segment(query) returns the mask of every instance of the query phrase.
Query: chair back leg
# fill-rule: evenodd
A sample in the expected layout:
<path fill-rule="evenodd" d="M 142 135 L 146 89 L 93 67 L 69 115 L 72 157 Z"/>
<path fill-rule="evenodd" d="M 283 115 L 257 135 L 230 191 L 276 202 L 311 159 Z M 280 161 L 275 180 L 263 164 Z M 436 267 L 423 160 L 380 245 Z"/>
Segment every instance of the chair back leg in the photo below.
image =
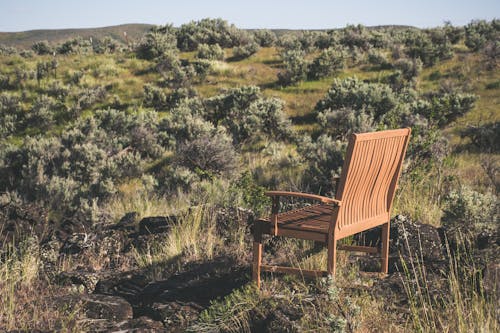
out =
<path fill-rule="evenodd" d="M 382 231 L 381 262 L 381 272 L 387 274 L 388 272 L 388 266 L 389 244 L 390 222 L 388 222 L 382 225 Z"/>
<path fill-rule="evenodd" d="M 262 249 L 262 234 L 261 229 L 259 224 L 256 223 L 254 232 L 253 253 L 252 279 L 256 282 L 258 288 L 260 288 L 260 275 L 261 271 Z"/>

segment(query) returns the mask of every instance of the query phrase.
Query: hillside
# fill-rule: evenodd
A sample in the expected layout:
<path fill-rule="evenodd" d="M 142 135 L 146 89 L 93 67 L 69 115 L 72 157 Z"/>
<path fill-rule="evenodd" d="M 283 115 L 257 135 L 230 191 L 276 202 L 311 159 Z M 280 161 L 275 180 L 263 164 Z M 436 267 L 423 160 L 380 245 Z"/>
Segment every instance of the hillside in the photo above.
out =
<path fill-rule="evenodd" d="M 19 32 L 0 32 L 0 44 L 4 44 L 8 46 L 29 49 L 35 42 L 44 41 L 55 44 L 74 38 L 79 37 L 87 39 L 91 37 L 97 39 L 101 39 L 105 37 L 110 37 L 121 42 L 126 43 L 124 32 L 126 32 L 129 42 L 136 41 L 142 37 L 152 26 L 148 24 L 126 24 L 122 25 L 97 28 L 65 29 L 43 30 L 34 30 Z"/>
<path fill-rule="evenodd" d="M 205 19 L 174 28 L 168 25 L 148 31 L 137 45 L 125 48 L 79 40 L 54 42 L 50 53 L 0 50 L 0 302 L 0 329 L 84 331 L 233 332 L 371 332 L 498 331 L 500 323 L 497 310 L 500 243 L 498 191 L 500 187 L 499 171 L 500 74 L 496 48 L 500 35 L 499 22 L 473 22 L 465 27 L 444 26 L 422 31 L 409 27 L 349 27 L 326 31 L 297 31 L 241 30 L 220 19 Z M 339 251 L 335 278 L 313 279 L 276 273 L 264 274 L 260 291 L 251 280 L 252 221 L 270 212 L 271 203 L 264 191 L 277 189 L 333 196 L 337 187 L 332 180 L 341 170 L 350 134 L 411 126 L 412 135 L 394 203 L 390 232 L 389 274 L 381 275 L 379 255 Z M 325 270 L 328 250 L 319 242 L 267 236 L 264 243 L 264 262 L 310 270 Z M 380 246 L 381 232 L 377 229 L 345 239 L 344 245 Z M 308 203 L 298 200 L 282 201 L 282 209 L 306 207 Z"/>

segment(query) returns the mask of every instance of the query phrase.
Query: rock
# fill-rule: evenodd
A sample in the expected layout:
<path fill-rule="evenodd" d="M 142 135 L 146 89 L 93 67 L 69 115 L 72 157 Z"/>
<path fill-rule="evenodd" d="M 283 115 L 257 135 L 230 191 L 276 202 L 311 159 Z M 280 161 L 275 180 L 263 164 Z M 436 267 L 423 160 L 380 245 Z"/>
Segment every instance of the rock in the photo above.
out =
<path fill-rule="evenodd" d="M 141 297 L 142 290 L 149 284 L 150 280 L 148 277 L 143 274 L 131 272 L 127 272 L 125 273 L 117 274 L 100 280 L 96 285 L 94 292 L 102 294 L 119 296 L 124 298 L 134 306 L 142 302 Z"/>
<path fill-rule="evenodd" d="M 410 218 L 403 215 L 398 215 L 391 220 L 389 248 L 389 271 L 393 272 L 397 269 L 402 272 L 402 260 L 409 262 L 409 258 L 417 258 L 422 259 L 427 263 L 434 263 L 437 265 L 443 264 L 445 250 L 443 246 L 439 231 L 436 227 L 416 221 L 412 221 Z M 381 228 L 377 227 L 354 236 L 356 243 L 367 246 L 381 246 Z M 372 256 L 368 259 L 361 259 L 361 269 L 364 270 L 374 271 L 379 270 L 379 255 Z"/>
<path fill-rule="evenodd" d="M 392 242 L 390 242 L 390 252 L 393 253 L 408 257 L 412 256 L 421 258 L 425 261 L 440 261 L 444 259 L 444 251 L 439 233 L 437 228 L 433 226 L 414 221 L 407 217 L 402 215 L 397 215 L 391 222 L 391 230 L 390 237 Z"/>
<path fill-rule="evenodd" d="M 250 210 L 238 207 L 237 208 L 231 207 L 227 208 L 225 207 L 221 207 L 216 210 L 216 226 L 218 234 L 225 238 L 229 238 L 231 233 L 241 228 L 247 229 L 253 224 L 254 218 L 254 213 Z"/>
<path fill-rule="evenodd" d="M 138 212 L 129 212 L 124 215 L 117 224 L 113 225 L 111 228 L 117 230 L 121 230 L 131 232 L 136 230 L 137 224 L 139 217 L 140 216 Z"/>
<path fill-rule="evenodd" d="M 62 245 L 56 237 L 52 236 L 41 243 L 40 248 L 40 252 L 39 252 L 43 270 L 47 274 L 51 277 L 53 277 L 56 271 L 56 266 L 59 258 L 60 250 Z"/>
<path fill-rule="evenodd" d="M 77 290 L 79 290 L 79 286 L 83 286 L 85 288 L 86 292 L 90 293 L 94 291 L 96 285 L 99 280 L 99 274 L 95 272 L 81 271 L 76 271 L 72 272 L 62 272 L 56 276 L 56 282 L 61 285 L 71 285 L 75 286 Z"/>
<path fill-rule="evenodd" d="M 283 304 L 269 314 L 266 320 L 265 325 L 264 331 L 269 333 L 276 332 L 284 333 L 295 332 L 299 332 L 303 331 L 297 321 L 301 318 L 303 314 L 297 309 L 289 305 Z"/>
<path fill-rule="evenodd" d="M 139 223 L 139 234 L 153 234 L 164 233 L 169 232 L 173 223 L 174 225 L 177 221 L 177 216 L 166 216 L 168 217 L 160 216 L 154 217 L 146 217 L 142 219 Z"/>
<path fill-rule="evenodd" d="M 113 332 L 130 333 L 169 332 L 165 328 L 161 322 L 155 321 L 147 317 L 140 317 L 138 318 L 134 318 L 118 322 L 106 319 L 99 319 L 87 318 L 80 321 L 80 324 L 84 327 L 86 332 Z"/>
<path fill-rule="evenodd" d="M 11 200 L 9 198 L 0 196 L 0 249 L 4 248 L 3 244 L 12 244 L 13 241 L 23 240 L 28 235 L 33 235 L 40 239 L 44 239 L 46 235 L 51 233 L 53 230 L 53 226 L 48 219 L 48 212 L 45 208 L 32 204 L 27 204 Z"/>
<path fill-rule="evenodd" d="M 137 252 L 142 253 L 146 252 L 149 249 L 156 244 L 164 244 L 168 237 L 168 233 L 162 233 L 158 234 L 146 234 L 142 235 L 138 234 L 130 234 L 131 239 L 125 251 L 131 251 L 133 247 Z"/>
<path fill-rule="evenodd" d="M 82 300 L 85 313 L 88 318 L 101 319 L 106 319 L 114 321 L 119 321 L 131 319 L 133 315 L 132 307 L 126 300 L 118 296 L 113 296 L 97 294 L 89 294 L 87 295 L 82 295 L 81 300 Z"/>
<path fill-rule="evenodd" d="M 77 270 L 73 271 L 67 272 L 62 272 L 56 276 L 55 282 L 61 285 L 70 285 L 75 286 L 78 291 L 82 285 L 87 293 L 93 293 L 95 290 L 97 285 L 100 280 L 105 280 L 110 279 L 117 274 L 117 273 L 112 270 L 100 271 Z"/>
<path fill-rule="evenodd" d="M 131 305 L 123 298 L 116 296 L 93 294 L 69 294 L 67 295 L 54 298 L 52 304 L 58 308 L 68 309 L 70 311 L 77 311 L 81 314 L 79 322 L 85 326 L 86 331 L 101 332 L 106 331 L 110 328 L 115 327 L 121 322 L 132 320 L 133 314 Z"/>
<path fill-rule="evenodd" d="M 67 237 L 60 250 L 61 253 L 68 254 L 76 254 L 81 253 L 85 249 L 92 247 L 95 244 L 93 243 L 95 236 L 89 233 L 74 233 Z"/>
<path fill-rule="evenodd" d="M 167 327 L 186 327 L 193 322 L 198 318 L 200 313 L 204 309 L 197 304 L 192 302 L 186 303 L 180 302 L 176 302 L 160 303 L 154 302 L 148 309 L 148 316 L 155 320 L 160 321 Z"/>

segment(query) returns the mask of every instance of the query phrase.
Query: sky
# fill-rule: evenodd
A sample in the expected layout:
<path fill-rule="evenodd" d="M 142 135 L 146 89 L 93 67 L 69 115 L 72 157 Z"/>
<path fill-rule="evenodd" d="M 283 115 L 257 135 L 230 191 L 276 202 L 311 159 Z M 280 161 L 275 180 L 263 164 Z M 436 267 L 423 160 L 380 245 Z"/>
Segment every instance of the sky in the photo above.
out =
<path fill-rule="evenodd" d="M 500 0 L 415 0 L 411 1 L 399 0 L 308 0 L 304 1 L 290 0 L 254 0 L 250 1 L 226 0 L 143 0 L 138 1 L 126 0 L 0 0 L 0 31 L 21 31 L 38 29 L 89 28 L 131 23 L 146 23 L 160 25 L 171 23 L 175 26 L 208 17 L 225 19 L 240 28 L 299 29 L 323 29 L 343 27 L 347 24 L 362 24 L 367 26 L 380 25 L 409 25 L 424 28 L 442 25 L 445 21 L 449 21 L 454 25 L 464 25 L 474 19 L 489 19 L 500 18 Z"/>

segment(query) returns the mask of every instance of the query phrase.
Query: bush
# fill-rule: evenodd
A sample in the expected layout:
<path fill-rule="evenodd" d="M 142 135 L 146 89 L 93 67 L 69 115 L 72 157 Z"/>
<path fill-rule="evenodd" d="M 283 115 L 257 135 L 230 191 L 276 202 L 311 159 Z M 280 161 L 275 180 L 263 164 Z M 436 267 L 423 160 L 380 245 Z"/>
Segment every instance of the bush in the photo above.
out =
<path fill-rule="evenodd" d="M 238 46 L 233 49 L 233 57 L 236 59 L 242 59 L 247 58 L 256 53 L 259 49 L 259 44 L 252 40 L 244 44 Z"/>
<path fill-rule="evenodd" d="M 196 57 L 200 59 L 217 60 L 223 60 L 224 58 L 224 50 L 217 44 L 210 45 L 206 44 L 199 44 L 197 50 L 197 52 Z"/>
<path fill-rule="evenodd" d="M 487 230 L 491 231 L 498 230 L 499 207 L 497 197 L 491 193 L 482 194 L 473 190 L 466 186 L 462 186 L 457 190 L 453 190 L 446 196 L 444 214 L 442 220 L 443 225 L 447 227 L 457 228 L 463 231 L 477 233 Z"/>
<path fill-rule="evenodd" d="M 269 47 L 273 46 L 276 42 L 277 41 L 277 37 L 275 33 L 273 31 L 265 29 L 261 29 L 259 30 L 255 30 L 253 33 L 254 38 L 257 43 L 262 47 Z"/>
<path fill-rule="evenodd" d="M 277 74 L 279 83 L 285 86 L 295 84 L 306 79 L 308 70 L 309 63 L 305 58 L 305 54 L 302 50 L 298 49 L 293 49 L 284 52 L 281 56 L 285 67 L 285 70 Z"/>
<path fill-rule="evenodd" d="M 337 110 L 326 110 L 318 114 L 317 120 L 322 129 L 322 133 L 326 133 L 330 135 L 335 139 L 345 141 L 350 133 L 357 133 L 370 132 L 375 130 L 375 125 L 373 119 L 370 114 L 367 114 L 363 109 L 355 110 L 348 108 L 341 108 Z"/>
<path fill-rule="evenodd" d="M 488 41 L 493 41 L 498 40 L 500 32 L 500 20 L 495 19 L 490 22 L 483 20 L 476 20 L 469 23 L 465 28 L 465 45 L 473 51 L 478 51 L 484 47 Z"/>
<path fill-rule="evenodd" d="M 333 48 L 323 49 L 318 57 L 315 58 L 309 68 L 308 76 L 314 79 L 318 79 L 329 76 L 333 74 L 337 71 L 344 68 L 345 64 L 346 56 L 344 50 L 338 50 Z"/>
<path fill-rule="evenodd" d="M 462 138 L 466 137 L 470 139 L 472 144 L 478 148 L 481 151 L 493 153 L 498 153 L 500 150 L 500 122 L 491 123 L 479 126 L 468 126 L 466 129 L 462 130 L 460 134 Z"/>
<path fill-rule="evenodd" d="M 343 154 L 346 148 L 346 144 L 340 141 L 337 141 L 327 135 L 321 135 L 316 141 L 312 141 L 310 137 L 306 137 L 298 146 L 298 150 L 301 155 L 306 160 L 307 166 L 304 177 L 305 182 L 313 193 L 329 194 L 333 194 L 333 177 L 339 175 L 343 164 Z"/>
<path fill-rule="evenodd" d="M 177 51 L 176 45 L 177 41 L 175 33 L 171 25 L 167 25 L 163 27 L 153 27 L 149 32 L 144 35 L 136 49 L 136 53 L 139 58 L 150 60 L 163 56 L 167 52 Z"/>
<path fill-rule="evenodd" d="M 422 107 L 416 110 L 419 114 L 423 115 L 438 126 L 442 127 L 452 122 L 461 116 L 472 110 L 478 97 L 473 94 L 467 94 L 455 92 L 450 93 L 438 94 L 430 94 L 428 97 L 431 102 L 422 104 Z"/>
<path fill-rule="evenodd" d="M 264 98 L 258 87 L 250 86 L 237 89 L 232 89 L 223 94 L 208 99 L 205 103 L 207 110 L 206 118 L 217 125 L 222 125 L 228 130 L 232 137 L 235 144 L 241 144 L 250 139 L 256 140 L 260 134 L 266 134 L 276 138 L 283 138 L 289 135 L 289 123 L 284 114 L 283 109 L 283 104 L 279 100 L 272 98 Z"/>
<path fill-rule="evenodd" d="M 405 42 L 407 55 L 412 58 L 419 58 L 426 67 L 432 66 L 441 60 L 450 58 L 453 56 L 453 52 L 451 44 L 443 34 L 435 34 L 430 36 L 424 32 L 417 32 L 413 31 L 408 33 Z"/>
<path fill-rule="evenodd" d="M 324 98 L 317 103 L 315 110 L 319 112 L 326 110 L 337 110 L 343 108 L 350 108 L 354 110 L 363 110 L 378 122 L 382 116 L 395 108 L 399 102 L 397 96 L 388 85 L 376 83 L 365 83 L 354 77 L 355 78 L 336 79 L 327 93 Z"/>
<path fill-rule="evenodd" d="M 41 42 L 37 42 L 32 45 L 32 50 L 38 55 L 46 55 L 51 54 L 54 52 L 53 48 L 49 45 L 48 41 L 39 41 Z"/>
<path fill-rule="evenodd" d="M 54 125 L 56 113 L 58 109 L 57 102 L 52 98 L 46 95 L 41 95 L 34 103 L 29 112 L 26 116 L 27 125 L 42 130 L 48 130 Z"/>
<path fill-rule="evenodd" d="M 177 153 L 177 162 L 181 165 L 187 167 L 203 178 L 217 176 L 224 174 L 229 175 L 233 173 L 237 166 L 237 156 L 230 137 L 225 132 L 222 128 L 218 128 L 210 133 L 204 133 L 194 139 L 185 141 L 178 146 Z"/>
<path fill-rule="evenodd" d="M 371 65 L 378 66 L 383 69 L 385 69 L 390 68 L 390 64 L 387 58 L 383 52 L 376 50 L 371 49 L 368 53 L 368 61 Z"/>
<path fill-rule="evenodd" d="M 394 68 L 395 68 L 401 71 L 402 75 L 405 80 L 410 81 L 417 77 L 420 73 L 422 69 L 422 61 L 419 59 L 414 59 L 402 58 L 397 60 L 394 64 Z"/>
<path fill-rule="evenodd" d="M 229 25 L 227 21 L 220 19 L 211 19 L 207 18 L 199 21 L 194 21 L 182 25 L 177 32 L 177 42 L 178 48 L 182 51 L 192 51 L 196 50 L 199 44 L 218 44 L 223 48 L 228 48 L 240 45 L 242 31 L 241 31 L 233 25 Z"/>

